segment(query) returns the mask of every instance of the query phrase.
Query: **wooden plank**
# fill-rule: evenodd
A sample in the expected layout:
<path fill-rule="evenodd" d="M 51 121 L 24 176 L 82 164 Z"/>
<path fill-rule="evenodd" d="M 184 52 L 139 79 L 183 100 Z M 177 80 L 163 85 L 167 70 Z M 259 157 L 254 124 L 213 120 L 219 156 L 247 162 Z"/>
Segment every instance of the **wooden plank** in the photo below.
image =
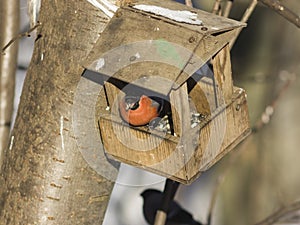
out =
<path fill-rule="evenodd" d="M 186 183 L 190 183 L 199 176 L 199 174 L 208 169 L 223 157 L 230 151 L 239 143 L 250 134 L 250 129 L 248 111 L 246 96 L 245 92 L 239 88 L 235 88 L 232 102 L 224 109 L 212 118 L 212 120 L 205 126 L 201 128 L 201 133 L 199 137 L 199 146 L 196 152 L 194 157 L 187 164 L 191 164 L 188 176 L 192 178 Z M 219 126 L 223 126 L 226 125 L 225 129 Z M 225 119 L 225 125 L 223 121 L 221 121 Z M 222 130 L 225 131 L 222 135 Z"/>
<path fill-rule="evenodd" d="M 187 85 L 186 83 L 176 90 L 172 90 L 170 94 L 170 100 L 172 113 L 172 117 L 174 128 L 174 133 L 178 136 L 182 137 L 182 134 L 184 134 L 189 131 L 190 127 L 190 117 L 191 119 L 190 112 L 190 107 L 188 98 Z"/>
<path fill-rule="evenodd" d="M 205 117 L 209 116 L 212 112 L 216 110 L 216 106 L 215 101 L 213 84 L 212 80 L 209 78 L 205 77 L 195 84 L 195 85 L 191 90 L 189 94 L 191 100 L 195 106 L 198 113 L 200 113 Z"/>
<path fill-rule="evenodd" d="M 228 43 L 213 59 L 213 69 L 216 82 L 216 83 L 219 88 L 219 94 L 224 96 L 225 103 L 228 104 L 231 102 L 233 91 L 232 70 L 231 70 L 230 49 Z M 221 99 L 221 95 L 219 98 Z"/>
<path fill-rule="evenodd" d="M 214 36 L 211 35 L 205 36 L 199 41 L 197 46 L 193 51 L 193 53 L 188 61 L 188 62 L 184 67 L 184 69 L 181 74 L 180 73 L 176 79 L 176 84 L 180 85 L 184 82 L 185 82 L 188 76 L 190 76 L 198 70 L 206 63 L 209 63 L 212 58 L 224 47 L 228 44 L 230 40 L 236 36 L 236 32 L 235 30 L 231 30 L 223 33 L 218 34 Z"/>
<path fill-rule="evenodd" d="M 144 89 L 144 94 L 149 95 L 158 94 L 162 95 L 167 96 L 174 85 L 174 81 L 170 79 L 174 74 L 178 73 L 179 69 L 172 65 L 161 62 L 155 62 L 146 60 L 146 61 L 134 63 L 122 68 L 114 74 L 114 77 L 123 81 L 125 81 L 138 87 Z M 149 94 L 146 93 L 149 92 Z"/>
<path fill-rule="evenodd" d="M 142 129 L 134 129 L 124 124 L 112 121 L 113 117 L 108 115 L 100 118 L 99 122 L 101 138 L 107 155 L 116 160 L 141 168 L 154 172 L 163 176 L 171 176 L 181 169 L 185 164 L 182 154 L 177 148 L 178 142 L 178 138 L 169 135 L 163 136 L 155 135 Z"/>
<path fill-rule="evenodd" d="M 174 130 L 175 134 L 180 137 L 179 141 L 177 145 L 177 149 L 181 149 L 178 153 L 183 155 L 184 165 L 180 171 L 176 173 L 178 176 L 182 176 L 185 180 L 189 180 L 189 174 L 190 166 L 187 162 L 194 157 L 194 153 L 198 146 L 199 133 L 200 127 L 196 128 L 191 128 L 191 109 L 194 108 L 193 101 L 190 102 L 187 89 L 187 83 L 184 83 L 179 89 L 171 91 L 170 95 L 170 99 L 172 112 L 172 117 L 174 126 Z M 197 104 L 197 102 L 194 103 Z"/>

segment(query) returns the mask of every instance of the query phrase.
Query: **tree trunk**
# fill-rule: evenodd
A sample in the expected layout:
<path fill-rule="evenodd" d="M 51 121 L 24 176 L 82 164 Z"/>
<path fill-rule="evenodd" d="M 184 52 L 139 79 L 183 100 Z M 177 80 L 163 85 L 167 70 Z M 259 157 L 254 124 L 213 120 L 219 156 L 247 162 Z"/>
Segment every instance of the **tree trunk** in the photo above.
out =
<path fill-rule="evenodd" d="M 0 54 L 0 165 L 1 167 L 4 151 L 7 146 L 11 124 L 13 109 L 14 97 L 15 77 L 17 62 L 18 42 L 16 42 L 7 49 L 6 48 L 5 54 Z M 19 28 L 19 0 L 2 0 L 0 3 L 0 48 L 2 49 L 11 39 L 17 35 Z"/>
<path fill-rule="evenodd" d="M 113 185 L 113 181 L 99 174 L 85 161 L 77 144 L 73 123 L 84 124 L 85 118 L 78 118 L 75 122 L 73 117 L 74 99 L 83 69 L 81 62 L 87 55 L 96 41 L 109 19 L 101 12 L 86 1 L 78 0 L 71 1 L 67 0 L 56 1 L 44 0 L 42 4 L 39 19 L 41 23 L 37 31 L 38 37 L 36 41 L 33 55 L 24 84 L 17 116 L 10 140 L 10 146 L 4 157 L 4 162 L 1 169 L 0 186 L 0 218 L 1 224 L 90 224 L 102 224 L 106 208 Z M 104 171 L 108 164 L 103 154 L 99 165 Z M 94 117 L 95 112 L 88 112 Z"/>

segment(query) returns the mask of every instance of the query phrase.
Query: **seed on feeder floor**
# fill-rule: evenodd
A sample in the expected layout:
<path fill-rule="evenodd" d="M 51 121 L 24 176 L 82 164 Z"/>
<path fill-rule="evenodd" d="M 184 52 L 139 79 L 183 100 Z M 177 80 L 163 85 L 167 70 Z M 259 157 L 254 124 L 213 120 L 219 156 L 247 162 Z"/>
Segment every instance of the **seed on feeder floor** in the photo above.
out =
<path fill-rule="evenodd" d="M 199 123 L 194 122 L 194 123 L 191 124 L 191 128 L 195 128 Z"/>
<path fill-rule="evenodd" d="M 163 118 L 159 118 L 159 117 L 151 121 L 150 121 L 149 125 L 149 129 L 154 129 L 161 132 L 168 132 L 169 134 L 170 130 L 170 125 L 168 120 L 168 116 L 164 116 Z"/>
<path fill-rule="evenodd" d="M 206 118 L 206 115 L 196 112 L 193 112 L 191 116 L 191 128 L 195 128 L 200 122 Z"/>

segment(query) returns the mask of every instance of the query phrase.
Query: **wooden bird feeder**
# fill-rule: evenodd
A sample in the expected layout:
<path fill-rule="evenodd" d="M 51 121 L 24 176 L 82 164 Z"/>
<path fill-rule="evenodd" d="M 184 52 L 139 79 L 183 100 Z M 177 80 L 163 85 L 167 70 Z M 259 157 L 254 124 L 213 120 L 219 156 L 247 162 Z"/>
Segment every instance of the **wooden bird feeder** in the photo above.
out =
<path fill-rule="evenodd" d="M 99 108 L 100 112 L 99 125 L 101 139 L 108 157 L 158 174 L 182 183 L 188 184 L 195 180 L 201 172 L 205 171 L 219 160 L 250 133 L 245 90 L 233 86 L 230 56 L 230 50 L 228 44 L 237 34 L 237 30 L 246 24 L 218 16 L 171 1 L 151 0 L 153 1 L 137 1 L 132 5 L 118 9 L 114 16 L 110 21 L 84 63 L 86 70 L 84 75 L 103 84 L 103 90 L 99 96 Z M 169 102 L 170 112 L 167 116 L 167 129 L 150 128 L 149 126 L 135 127 L 126 124 L 119 115 L 118 102 L 129 90 L 136 90 L 148 96 L 158 96 Z"/>

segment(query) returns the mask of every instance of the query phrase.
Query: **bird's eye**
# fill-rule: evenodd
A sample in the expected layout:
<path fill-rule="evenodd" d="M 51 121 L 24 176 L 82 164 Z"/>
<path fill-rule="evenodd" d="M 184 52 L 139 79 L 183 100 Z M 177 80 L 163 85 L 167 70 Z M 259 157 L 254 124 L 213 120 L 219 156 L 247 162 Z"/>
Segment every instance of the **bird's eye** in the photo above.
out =
<path fill-rule="evenodd" d="M 132 110 L 136 110 L 139 106 L 139 102 L 138 101 L 134 103 L 130 108 Z"/>

